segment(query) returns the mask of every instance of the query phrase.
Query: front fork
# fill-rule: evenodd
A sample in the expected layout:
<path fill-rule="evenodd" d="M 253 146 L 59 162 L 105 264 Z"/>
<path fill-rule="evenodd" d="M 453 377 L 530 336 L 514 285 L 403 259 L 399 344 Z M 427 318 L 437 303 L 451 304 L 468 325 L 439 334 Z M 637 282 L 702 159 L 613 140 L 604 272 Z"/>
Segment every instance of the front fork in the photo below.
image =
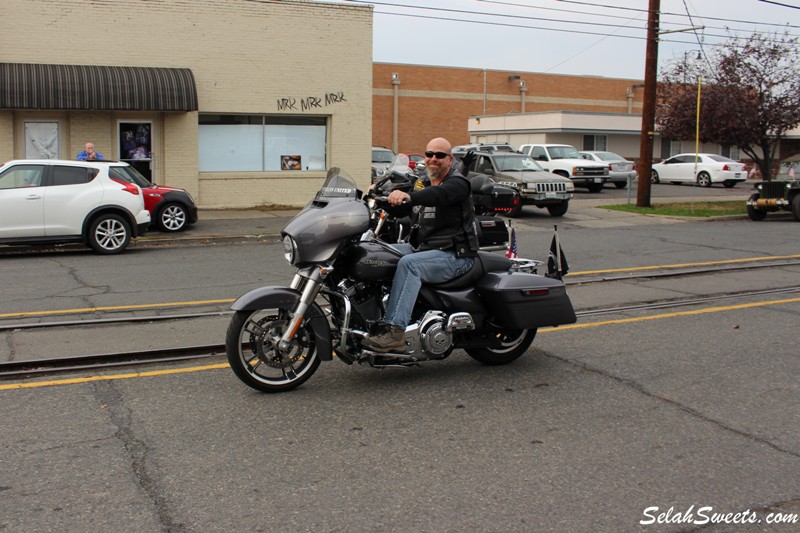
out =
<path fill-rule="evenodd" d="M 278 346 L 281 351 L 288 351 L 299 327 L 301 324 L 305 315 L 310 307 L 314 302 L 325 279 L 333 270 L 333 266 L 319 265 L 296 273 L 289 287 L 301 293 L 301 297 L 290 322 L 279 342 Z"/>

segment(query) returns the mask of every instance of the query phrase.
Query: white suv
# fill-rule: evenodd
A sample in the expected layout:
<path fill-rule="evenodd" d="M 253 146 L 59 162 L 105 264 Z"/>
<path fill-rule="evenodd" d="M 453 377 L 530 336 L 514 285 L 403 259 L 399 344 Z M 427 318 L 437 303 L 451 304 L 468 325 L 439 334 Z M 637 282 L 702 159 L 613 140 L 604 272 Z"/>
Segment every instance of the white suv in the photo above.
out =
<path fill-rule="evenodd" d="M 133 237 L 143 234 L 150 223 L 150 214 L 145 208 L 141 189 L 136 185 L 109 176 L 109 167 L 124 166 L 126 163 L 97 161 L 43 160 L 11 160 L 0 167 L 0 244 L 39 244 L 83 242 L 100 254 L 115 254 L 123 251 Z"/>

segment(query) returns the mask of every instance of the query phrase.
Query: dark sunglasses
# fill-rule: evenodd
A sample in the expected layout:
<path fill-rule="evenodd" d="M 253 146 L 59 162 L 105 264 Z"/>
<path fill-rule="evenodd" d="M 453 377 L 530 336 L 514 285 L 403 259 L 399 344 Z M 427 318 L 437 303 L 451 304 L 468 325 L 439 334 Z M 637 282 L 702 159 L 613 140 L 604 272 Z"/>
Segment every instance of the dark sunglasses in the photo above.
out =
<path fill-rule="evenodd" d="M 450 156 L 450 154 L 443 152 L 439 151 L 435 152 L 431 151 L 425 151 L 424 154 L 427 158 L 432 158 L 443 159 L 449 156 Z"/>

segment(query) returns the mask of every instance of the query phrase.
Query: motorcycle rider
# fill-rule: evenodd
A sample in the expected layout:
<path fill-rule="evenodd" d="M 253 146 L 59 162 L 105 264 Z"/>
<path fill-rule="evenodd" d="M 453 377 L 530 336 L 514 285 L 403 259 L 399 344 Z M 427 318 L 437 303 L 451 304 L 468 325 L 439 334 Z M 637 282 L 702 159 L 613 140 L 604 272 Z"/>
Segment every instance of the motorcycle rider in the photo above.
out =
<path fill-rule="evenodd" d="M 398 190 L 392 191 L 388 197 L 389 204 L 396 207 L 407 202 L 413 207 L 413 222 L 410 243 L 394 245 L 403 255 L 398 264 L 384 320 L 387 327 L 385 332 L 367 337 L 361 342 L 364 347 L 375 352 L 403 352 L 405 348 L 404 333 L 412 314 L 413 308 L 422 283 L 442 283 L 466 273 L 472 266 L 479 247 L 469 181 L 463 175 L 460 163 L 454 161 L 451 151 L 451 145 L 445 138 L 435 138 L 428 143 L 425 153 L 425 168 L 431 185 L 408 193 Z"/>

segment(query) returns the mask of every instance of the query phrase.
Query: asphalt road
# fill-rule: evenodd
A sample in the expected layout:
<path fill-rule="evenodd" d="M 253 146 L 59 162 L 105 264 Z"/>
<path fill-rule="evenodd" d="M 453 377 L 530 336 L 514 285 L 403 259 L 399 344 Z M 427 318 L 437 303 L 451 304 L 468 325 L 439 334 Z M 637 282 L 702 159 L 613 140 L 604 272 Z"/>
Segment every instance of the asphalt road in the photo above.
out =
<path fill-rule="evenodd" d="M 302 388 L 287 394 L 263 395 L 246 388 L 219 359 L 206 365 L 189 363 L 0 384 L 0 531 L 524 531 L 796 531 L 800 522 L 800 362 L 796 352 L 800 302 L 796 293 L 752 297 L 656 311 L 628 311 L 583 319 L 573 326 L 540 331 L 530 352 L 511 366 L 482 367 L 460 351 L 445 361 L 414 369 L 380 370 L 326 362 Z M 0 274 L 6 282 L 0 301 L 4 321 L 54 319 L 49 314 L 23 318 L 19 313 L 99 307 L 161 304 L 141 312 L 169 312 L 168 302 L 196 302 L 195 309 L 225 308 L 225 301 L 261 284 L 285 283 L 291 273 L 274 243 L 216 244 L 211 240 L 190 246 L 142 246 L 110 259 L 81 251 L 13 255 L 0 258 Z M 758 224 L 738 218 L 703 222 L 601 215 L 586 205 L 559 221 L 559 231 L 576 280 L 582 272 L 799 254 L 797 223 L 780 216 Z M 569 292 L 578 310 L 689 296 L 797 285 L 798 265 L 683 278 L 634 280 L 570 286 Z M 5 332 L 0 350 L 3 359 L 116 348 L 140 341 L 158 346 L 220 336 L 225 318 L 195 323 L 148 324 L 117 330 L 63 328 L 39 334 Z M 516 222 L 522 254 L 544 258 L 552 232 L 552 218 L 532 215 Z M 238 220 L 246 230 L 267 219 Z M 781 526 L 768 520 L 799 520 Z"/>

